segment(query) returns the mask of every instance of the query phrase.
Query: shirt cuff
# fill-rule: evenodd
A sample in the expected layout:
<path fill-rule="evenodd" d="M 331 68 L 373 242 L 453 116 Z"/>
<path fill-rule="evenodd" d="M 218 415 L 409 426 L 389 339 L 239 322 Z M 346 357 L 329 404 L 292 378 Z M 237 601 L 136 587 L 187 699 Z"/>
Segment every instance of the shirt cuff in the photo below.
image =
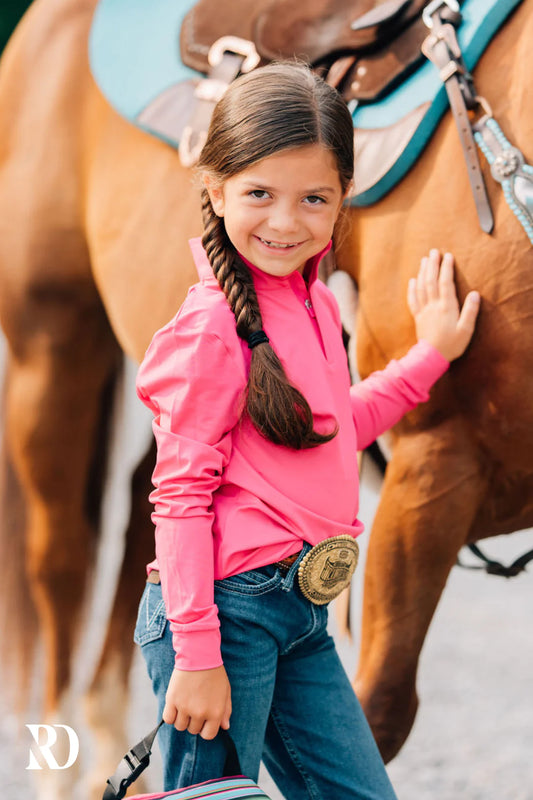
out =
<path fill-rule="evenodd" d="M 184 632 L 182 628 L 179 632 L 173 632 L 173 645 L 175 653 L 175 668 L 180 670 L 193 671 L 216 668 L 222 665 L 220 629 Z"/>
<path fill-rule="evenodd" d="M 408 352 L 400 361 L 402 367 L 408 371 L 410 377 L 420 388 L 429 389 L 446 371 L 449 367 L 450 363 L 435 347 L 425 340 L 421 338 Z"/>

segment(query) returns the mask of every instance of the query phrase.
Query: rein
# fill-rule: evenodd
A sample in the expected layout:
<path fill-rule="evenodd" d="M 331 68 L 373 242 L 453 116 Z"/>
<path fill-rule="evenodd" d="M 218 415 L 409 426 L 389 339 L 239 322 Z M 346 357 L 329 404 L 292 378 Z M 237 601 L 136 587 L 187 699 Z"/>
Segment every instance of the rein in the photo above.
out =
<path fill-rule="evenodd" d="M 491 559 L 486 556 L 476 544 L 469 544 L 467 548 L 484 563 L 476 565 L 470 565 L 462 562 L 458 556 L 456 565 L 466 569 L 477 570 L 483 570 L 488 574 L 509 578 L 514 577 L 521 573 L 526 571 L 526 567 L 529 562 L 533 560 L 533 550 L 530 550 L 507 566 L 496 560 Z"/>
<path fill-rule="evenodd" d="M 482 563 L 480 564 L 469 564 L 462 562 L 458 554 L 455 565 L 465 569 L 474 570 L 483 570 L 488 574 L 508 578 L 514 577 L 523 572 L 527 572 L 526 567 L 533 559 L 533 549 L 528 551 L 506 566 L 501 562 L 486 556 L 476 542 L 466 545 L 472 554 L 478 558 Z M 365 451 L 377 468 L 383 478 L 388 462 L 380 448 L 378 443 L 374 441 Z"/>

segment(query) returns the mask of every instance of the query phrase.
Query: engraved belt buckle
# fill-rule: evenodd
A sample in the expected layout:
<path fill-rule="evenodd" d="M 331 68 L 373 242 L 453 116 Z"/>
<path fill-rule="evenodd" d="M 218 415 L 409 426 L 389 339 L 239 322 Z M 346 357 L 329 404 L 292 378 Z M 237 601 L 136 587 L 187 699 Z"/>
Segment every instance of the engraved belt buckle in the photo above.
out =
<path fill-rule="evenodd" d="M 358 562 L 359 552 L 359 547 L 353 536 L 342 534 L 325 540 L 313 547 L 303 558 L 298 569 L 298 579 L 300 588 L 304 596 L 316 605 L 323 605 L 328 603 L 340 594 L 349 584 Z"/>

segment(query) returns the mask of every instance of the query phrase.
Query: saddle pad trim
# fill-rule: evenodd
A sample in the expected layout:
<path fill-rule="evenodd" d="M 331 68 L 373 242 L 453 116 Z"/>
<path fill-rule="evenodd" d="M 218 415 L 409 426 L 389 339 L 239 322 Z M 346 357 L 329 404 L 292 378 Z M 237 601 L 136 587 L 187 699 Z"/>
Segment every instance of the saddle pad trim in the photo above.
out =
<path fill-rule="evenodd" d="M 448 102 L 445 88 L 433 64 L 426 62 L 395 91 L 376 104 L 356 108 L 352 116 L 357 137 L 357 128 L 368 129 L 385 128 L 402 118 L 407 110 L 428 101 L 430 105 L 401 156 L 384 176 L 368 190 L 354 196 L 351 200 L 352 205 L 364 207 L 377 202 L 401 180 L 423 151 L 438 123 L 448 108 Z M 467 0 L 462 6 L 463 21 L 458 31 L 458 38 L 467 68 L 473 70 L 487 46 L 509 15 L 522 0 Z"/>
<path fill-rule="evenodd" d="M 96 8 L 89 37 L 89 57 L 92 74 L 101 91 L 113 107 L 132 123 L 147 104 L 175 83 L 201 77 L 199 73 L 184 65 L 179 59 L 179 33 L 183 19 L 194 4 L 195 0 L 132 0 L 100 0 Z"/>
<path fill-rule="evenodd" d="M 100 0 L 95 11 L 89 41 L 89 57 L 93 75 L 104 96 L 119 113 L 138 127 L 176 148 L 179 142 L 138 120 L 144 109 L 163 93 L 178 83 L 199 79 L 200 74 L 182 64 L 179 58 L 179 33 L 183 19 L 196 0 L 153 0 L 148 4 L 143 0 Z M 435 67 L 429 62 L 423 64 L 397 89 L 377 103 L 356 107 L 352 114 L 355 128 L 371 129 L 386 128 L 423 103 L 428 103 L 428 109 L 400 157 L 374 185 L 350 199 L 352 205 L 366 206 L 377 202 L 405 175 L 423 150 L 448 106 L 445 88 Z M 468 69 L 472 70 L 490 41 L 510 13 L 523 0 L 464 0 L 462 5 L 463 21 L 458 32 L 458 37 Z"/>

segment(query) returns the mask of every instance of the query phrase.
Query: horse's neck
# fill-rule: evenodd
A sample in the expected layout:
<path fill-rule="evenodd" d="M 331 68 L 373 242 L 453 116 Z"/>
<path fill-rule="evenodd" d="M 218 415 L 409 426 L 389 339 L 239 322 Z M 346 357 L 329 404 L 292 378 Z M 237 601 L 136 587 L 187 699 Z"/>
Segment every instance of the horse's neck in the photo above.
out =
<path fill-rule="evenodd" d="M 492 108 L 495 117 L 506 131 L 510 138 L 520 138 L 516 145 L 530 151 L 525 153 L 527 159 L 533 163 L 533 153 L 531 149 L 531 137 L 533 133 L 533 114 L 523 112 L 527 108 L 531 108 L 533 64 L 533 0 L 523 0 L 502 30 L 493 41 L 474 72 L 477 91 L 487 99 Z"/>

